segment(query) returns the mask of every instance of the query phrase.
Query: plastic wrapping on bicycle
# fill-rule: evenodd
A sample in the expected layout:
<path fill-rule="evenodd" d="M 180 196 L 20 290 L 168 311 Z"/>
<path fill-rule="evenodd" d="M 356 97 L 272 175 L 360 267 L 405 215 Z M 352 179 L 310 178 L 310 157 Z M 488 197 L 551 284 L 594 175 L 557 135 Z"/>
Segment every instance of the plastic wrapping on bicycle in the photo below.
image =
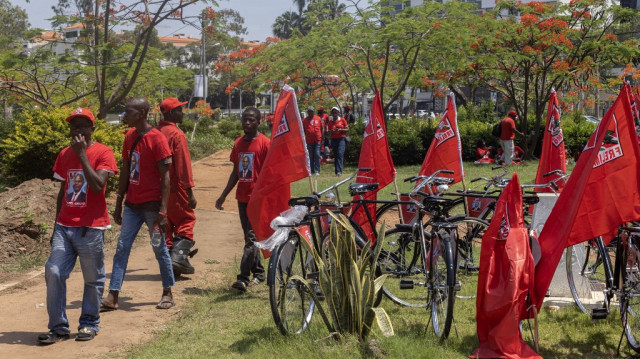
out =
<path fill-rule="evenodd" d="M 295 197 L 291 198 L 288 202 L 288 205 L 292 207 L 298 205 L 300 205 L 310 207 L 314 207 L 319 205 L 319 202 L 317 197 L 311 196 L 309 197 Z"/>
<path fill-rule="evenodd" d="M 633 223 L 632 225 L 623 226 L 622 229 L 627 231 L 635 235 L 640 235 L 640 226 L 637 225 L 637 223 Z"/>
<path fill-rule="evenodd" d="M 379 184 L 377 183 L 351 183 L 349 186 L 349 192 L 351 196 L 364 194 L 375 190 L 378 189 Z"/>

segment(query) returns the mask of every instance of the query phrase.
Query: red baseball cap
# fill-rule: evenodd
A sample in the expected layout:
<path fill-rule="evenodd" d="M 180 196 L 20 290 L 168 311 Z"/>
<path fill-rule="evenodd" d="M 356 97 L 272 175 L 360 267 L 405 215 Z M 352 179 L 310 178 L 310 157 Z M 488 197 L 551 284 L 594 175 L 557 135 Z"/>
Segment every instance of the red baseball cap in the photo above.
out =
<path fill-rule="evenodd" d="M 510 116 L 517 117 L 517 113 L 513 110 L 512 110 L 510 111 L 509 111 L 508 115 Z"/>
<path fill-rule="evenodd" d="M 316 109 L 319 111 L 324 111 L 324 110 L 323 106 L 320 106 Z"/>
<path fill-rule="evenodd" d="M 93 114 L 89 109 L 79 107 L 72 111 L 72 112 L 66 119 L 67 122 L 70 122 L 73 118 L 82 117 L 89 119 L 92 123 L 93 124 L 95 124 L 95 118 Z"/>
<path fill-rule="evenodd" d="M 344 105 L 343 109 L 344 108 L 346 110 L 351 110 L 351 107 L 348 105 Z"/>
<path fill-rule="evenodd" d="M 188 103 L 188 101 L 182 102 L 181 103 L 178 99 L 174 97 L 170 97 L 163 100 L 160 105 L 161 112 L 164 114 L 180 106 L 184 105 Z"/>

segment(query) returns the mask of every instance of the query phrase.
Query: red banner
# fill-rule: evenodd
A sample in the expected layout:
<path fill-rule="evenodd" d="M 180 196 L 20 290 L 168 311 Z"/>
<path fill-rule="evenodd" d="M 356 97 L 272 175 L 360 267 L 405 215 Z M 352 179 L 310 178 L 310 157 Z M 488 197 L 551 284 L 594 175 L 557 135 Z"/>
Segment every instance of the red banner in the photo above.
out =
<path fill-rule="evenodd" d="M 300 119 L 295 92 L 291 87 L 285 85 L 278 100 L 274 116 L 275 122 L 272 131 L 272 138 L 269 151 L 263 165 L 247 207 L 247 212 L 251 225 L 259 242 L 266 239 L 273 233 L 269 223 L 282 212 L 288 208 L 288 201 L 290 197 L 290 183 L 309 176 L 309 157 L 307 152 L 301 118 Z"/>
<path fill-rule="evenodd" d="M 393 181 L 396 171 L 390 153 L 389 149 L 386 129 L 379 90 L 374 98 L 370 112 L 368 121 L 365 127 L 358 165 L 358 168 L 371 170 L 360 172 L 356 178 L 356 183 L 379 183 L 378 190 L 366 194 L 364 198 L 368 200 L 376 200 L 378 191 Z M 368 238 L 374 241 L 376 236 L 374 236 L 375 228 L 371 229 L 364 207 L 361 206 L 354 214 L 353 218 L 363 229 Z M 376 203 L 371 203 L 366 205 L 369 212 L 374 222 L 376 221 L 375 215 L 376 207 Z M 355 209 L 356 203 L 351 206 Z"/>
<path fill-rule="evenodd" d="M 461 143 L 457 123 L 457 114 L 455 102 L 455 95 L 450 92 L 446 110 L 439 124 L 423 162 L 419 175 L 432 175 L 435 171 L 443 169 L 455 171 L 453 175 L 443 174 L 438 176 L 453 178 L 455 183 L 460 182 L 464 176 L 461 151 Z"/>
<path fill-rule="evenodd" d="M 541 258 L 536 267 L 535 293 L 537 294 L 539 308 L 549 286 L 558 263 L 566 247 L 600 236 L 610 234 L 620 225 L 625 222 L 640 219 L 640 149 L 633 119 L 629 93 L 629 85 L 625 85 L 614 103 L 591 136 L 580 157 L 563 191 L 559 197 L 539 237 L 541 249 Z"/>
<path fill-rule="evenodd" d="M 495 213 L 489 226 L 482 238 L 482 242 L 476 301 L 476 321 L 479 346 L 470 357 L 477 358 L 540 358 L 540 356 L 523 341 L 519 327 L 520 320 L 532 302 L 526 298 L 533 290 L 534 261 L 529 246 L 528 231 L 524 224 L 523 213 L 522 193 L 517 173 L 514 173 L 512 178 L 500 196 L 496 205 Z"/>
<path fill-rule="evenodd" d="M 563 134 L 560 120 L 561 116 L 557 96 L 555 90 L 552 90 L 548 105 L 546 122 L 542 146 L 542 150 L 535 180 L 535 184 L 546 184 L 560 177 L 556 174 L 545 177 L 542 175 L 555 170 L 561 170 L 566 173 L 566 159 Z M 564 181 L 557 181 L 558 193 L 564 186 Z M 535 189 L 540 192 L 553 192 L 552 188 Z"/>

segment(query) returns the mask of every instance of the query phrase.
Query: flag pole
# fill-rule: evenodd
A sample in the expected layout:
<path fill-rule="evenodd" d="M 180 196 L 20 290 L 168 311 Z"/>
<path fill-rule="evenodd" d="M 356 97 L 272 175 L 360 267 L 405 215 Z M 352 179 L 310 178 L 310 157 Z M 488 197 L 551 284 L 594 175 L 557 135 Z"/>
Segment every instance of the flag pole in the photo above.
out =
<path fill-rule="evenodd" d="M 313 182 L 311 174 L 310 176 L 308 176 L 310 188 L 311 194 L 313 195 L 314 191 L 315 193 Z"/>
<path fill-rule="evenodd" d="M 394 174 L 393 181 L 395 189 L 397 200 L 400 201 L 400 193 L 398 188 L 396 174 Z M 402 210 L 402 206 L 399 202 L 398 204 L 399 216 L 401 225 L 402 224 L 404 224 L 404 222 Z"/>

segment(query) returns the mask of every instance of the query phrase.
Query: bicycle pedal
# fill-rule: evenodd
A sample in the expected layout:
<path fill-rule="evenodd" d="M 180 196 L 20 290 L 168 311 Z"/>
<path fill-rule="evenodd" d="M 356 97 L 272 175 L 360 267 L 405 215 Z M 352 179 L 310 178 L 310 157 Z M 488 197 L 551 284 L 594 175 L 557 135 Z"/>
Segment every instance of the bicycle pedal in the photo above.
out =
<path fill-rule="evenodd" d="M 594 308 L 591 313 L 591 317 L 593 320 L 597 320 L 606 319 L 609 313 L 606 308 Z"/>
<path fill-rule="evenodd" d="M 400 289 L 413 289 L 414 287 L 414 281 L 412 280 L 401 280 L 399 286 L 400 284 Z"/>

